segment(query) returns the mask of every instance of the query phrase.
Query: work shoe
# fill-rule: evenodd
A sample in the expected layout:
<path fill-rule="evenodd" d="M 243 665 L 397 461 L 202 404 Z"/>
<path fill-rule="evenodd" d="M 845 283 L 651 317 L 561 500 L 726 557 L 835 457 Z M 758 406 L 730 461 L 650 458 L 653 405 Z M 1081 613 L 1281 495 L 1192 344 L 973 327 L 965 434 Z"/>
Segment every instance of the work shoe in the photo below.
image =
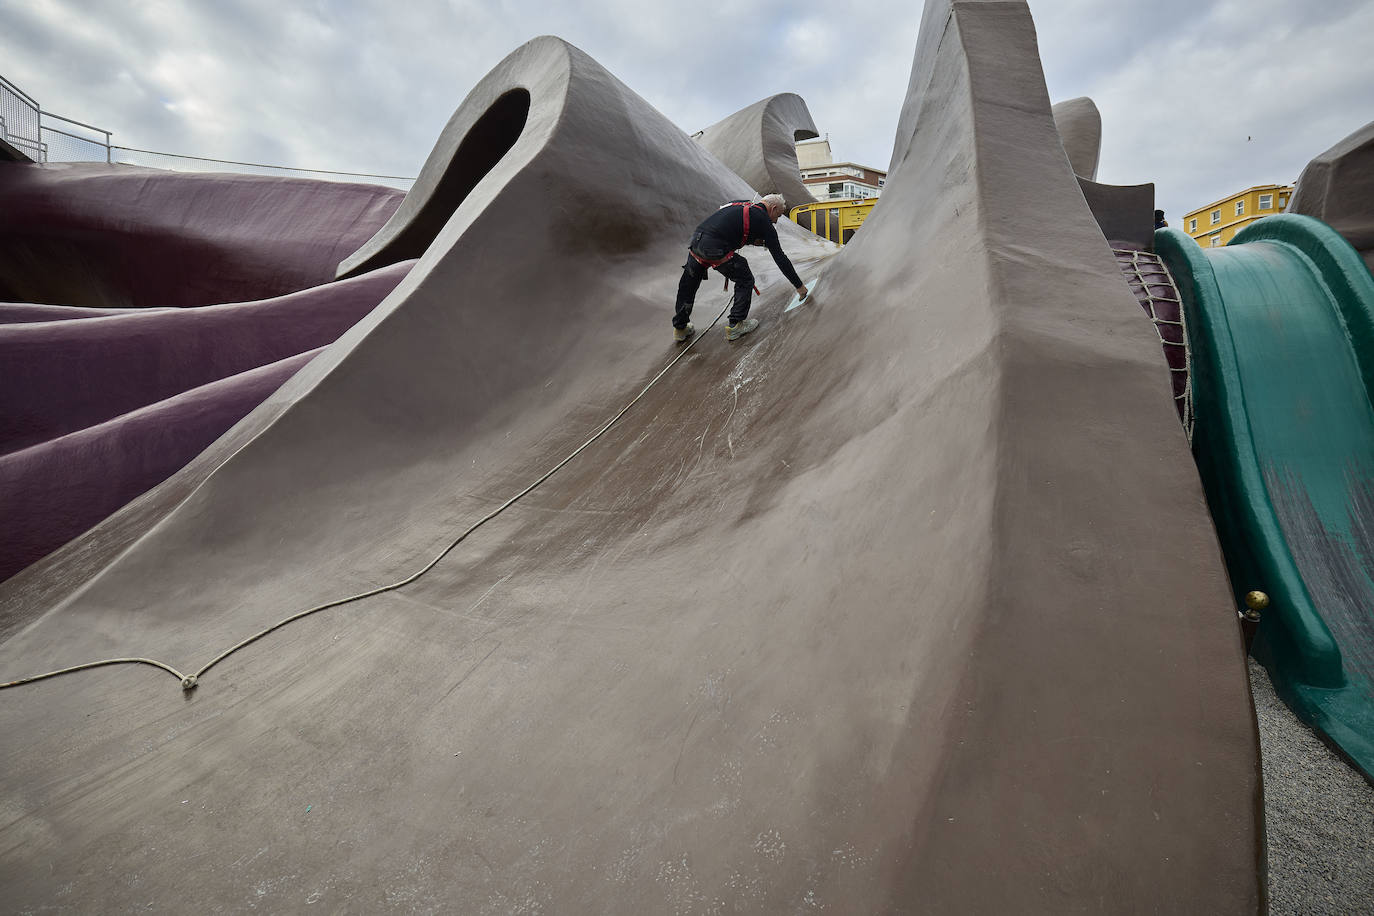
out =
<path fill-rule="evenodd" d="M 691 339 L 694 333 L 694 325 L 690 322 L 682 329 L 674 328 L 674 341 L 678 343 L 682 343 Z"/>
<path fill-rule="evenodd" d="M 752 318 L 747 318 L 737 324 L 728 324 L 726 332 L 727 340 L 732 341 L 755 330 L 759 325 L 759 320 Z"/>

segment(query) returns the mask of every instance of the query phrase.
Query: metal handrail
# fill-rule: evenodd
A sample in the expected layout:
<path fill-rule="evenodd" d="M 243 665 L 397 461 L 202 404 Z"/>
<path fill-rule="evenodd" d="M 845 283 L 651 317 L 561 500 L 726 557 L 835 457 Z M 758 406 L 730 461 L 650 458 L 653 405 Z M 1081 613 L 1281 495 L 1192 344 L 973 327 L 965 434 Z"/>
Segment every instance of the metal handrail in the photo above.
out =
<path fill-rule="evenodd" d="M 55 133 L 95 145 L 109 147 L 109 144 L 96 139 L 67 132 L 53 127 L 43 126 L 42 130 L 52 133 Z"/>
<path fill-rule="evenodd" d="M 414 182 L 414 177 L 284 166 L 192 156 L 119 146 L 112 144 L 112 131 L 43 110 L 38 102 L 0 74 L 0 87 L 7 93 L 12 93 L 21 105 L 14 110 L 19 114 L 26 106 L 37 118 L 38 137 L 34 138 L 10 135 L 4 116 L 0 114 L 0 137 L 4 137 L 11 145 L 22 149 L 41 163 L 48 161 L 49 143 L 44 139 L 47 132 L 105 148 L 106 162 L 113 164 L 115 150 L 170 158 L 176 160 L 188 160 L 278 171 Z M 52 126 L 52 121 L 58 121 L 91 131 L 104 137 L 84 136 Z"/>
<path fill-rule="evenodd" d="M 46 111 L 40 109 L 40 115 L 48 118 L 52 118 L 89 129 L 104 134 L 109 137 L 112 132 L 107 130 Z"/>
<path fill-rule="evenodd" d="M 40 131 L 47 131 L 95 145 L 104 147 L 106 151 L 106 163 L 112 163 L 111 131 L 85 124 L 75 120 L 40 110 Z M 50 118 L 60 120 L 74 125 L 83 127 L 104 135 L 104 141 L 78 135 L 50 126 L 41 123 L 41 118 Z"/>
<path fill-rule="evenodd" d="M 36 111 L 40 109 L 39 103 L 20 89 L 10 81 L 0 74 L 0 84 L 11 91 L 33 107 Z"/>
<path fill-rule="evenodd" d="M 4 109 L 17 117 L 18 123 L 14 124 L 16 132 L 12 134 L 9 130 L 11 123 L 0 117 L 0 127 L 8 145 L 25 155 L 30 154 L 41 140 L 41 110 L 37 102 L 6 78 L 0 75 L 0 96 Z M 40 136 L 30 136 L 28 130 L 31 125 Z"/>
<path fill-rule="evenodd" d="M 10 137 L 6 136 L 5 141 L 11 146 L 22 150 L 37 153 L 41 151 L 42 145 L 27 138 L 19 137 Z"/>
<path fill-rule="evenodd" d="M 10 135 L 6 121 L 3 115 L 0 115 L 0 138 L 12 146 L 30 149 L 37 151 L 41 149 L 41 141 L 36 141 L 31 138 L 19 135 Z"/>

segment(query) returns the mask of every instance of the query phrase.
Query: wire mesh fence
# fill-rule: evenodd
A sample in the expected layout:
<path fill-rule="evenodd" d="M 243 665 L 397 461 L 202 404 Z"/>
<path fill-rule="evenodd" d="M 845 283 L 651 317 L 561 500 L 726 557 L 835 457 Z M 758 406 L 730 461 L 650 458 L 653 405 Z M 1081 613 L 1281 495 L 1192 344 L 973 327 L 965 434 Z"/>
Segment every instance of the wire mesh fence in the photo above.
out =
<path fill-rule="evenodd" d="M 40 132 L 44 162 L 110 162 L 110 132 L 47 112 L 40 111 Z"/>
<path fill-rule="evenodd" d="M 40 132 L 40 109 L 38 103 L 4 78 L 0 76 L 0 138 L 22 154 L 35 161 L 42 161 L 42 152 Z"/>
<path fill-rule="evenodd" d="M 268 175 L 384 185 L 408 191 L 415 181 L 413 177 L 282 166 L 202 157 L 131 148 L 113 144 L 109 131 L 42 110 L 39 103 L 0 75 L 0 138 L 33 161 L 43 163 L 107 162 L 176 171 Z"/>

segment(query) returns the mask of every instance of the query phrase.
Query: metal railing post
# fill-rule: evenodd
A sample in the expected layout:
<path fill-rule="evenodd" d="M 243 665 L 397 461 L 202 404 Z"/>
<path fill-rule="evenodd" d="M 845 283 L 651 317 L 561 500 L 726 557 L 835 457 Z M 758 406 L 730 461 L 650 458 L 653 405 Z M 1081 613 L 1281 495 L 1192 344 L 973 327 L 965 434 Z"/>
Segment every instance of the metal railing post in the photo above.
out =
<path fill-rule="evenodd" d="M 41 140 L 41 118 L 38 103 L 7 79 L 0 75 L 0 115 L 4 120 L 3 130 L 6 141 L 23 155 L 27 156 L 29 150 L 36 154 Z"/>

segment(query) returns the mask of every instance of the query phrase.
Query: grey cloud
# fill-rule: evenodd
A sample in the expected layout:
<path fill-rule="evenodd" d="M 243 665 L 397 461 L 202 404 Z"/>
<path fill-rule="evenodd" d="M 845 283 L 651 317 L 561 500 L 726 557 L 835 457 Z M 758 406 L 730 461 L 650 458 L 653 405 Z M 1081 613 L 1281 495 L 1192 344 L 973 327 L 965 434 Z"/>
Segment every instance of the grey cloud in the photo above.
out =
<path fill-rule="evenodd" d="M 914 52 L 921 5 L 875 0 L 855 16 L 829 2 L 773 0 L 721 8 L 625 0 L 554 6 L 538 0 L 418 0 L 402 5 L 376 0 L 194 0 L 164 5 L 58 0 L 42 5 L 0 0 L 0 69 L 52 110 L 111 128 L 118 142 L 175 152 L 321 168 L 414 175 L 443 126 L 471 87 L 510 50 L 538 34 L 558 34 L 582 48 L 686 131 L 700 129 L 765 96 L 780 92 L 800 93 L 839 157 L 886 166 Z M 1374 69 L 1365 46 L 1374 29 L 1374 3 L 1340 0 L 1310 6 L 1300 0 L 1159 0 L 1145 5 L 1101 0 L 1031 0 L 1051 101 L 1091 95 L 1103 116 L 1102 180 L 1124 183 L 1153 181 L 1171 217 L 1252 183 L 1292 180 L 1309 158 L 1374 116 Z M 1227 67 L 1212 67 L 1214 53 L 1224 55 Z"/>
<path fill-rule="evenodd" d="M 1120 183 L 1156 182 L 1157 200 L 1175 222 L 1187 211 L 1254 184 L 1293 181 L 1307 160 L 1325 148 L 1327 123 L 1350 122 L 1350 129 L 1368 119 L 1374 78 L 1362 37 L 1374 33 L 1369 4 L 1343 1 L 1315 8 L 1290 0 L 1245 3 L 1181 5 L 1096 4 L 1091 23 L 1067 14 L 1059 4 L 1037 18 L 1047 79 L 1054 100 L 1090 94 L 1104 114 L 1101 180 Z M 1137 48 L 1121 50 L 1115 63 L 1094 53 L 1074 55 L 1076 44 L 1090 42 L 1105 32 L 1136 36 Z"/>

